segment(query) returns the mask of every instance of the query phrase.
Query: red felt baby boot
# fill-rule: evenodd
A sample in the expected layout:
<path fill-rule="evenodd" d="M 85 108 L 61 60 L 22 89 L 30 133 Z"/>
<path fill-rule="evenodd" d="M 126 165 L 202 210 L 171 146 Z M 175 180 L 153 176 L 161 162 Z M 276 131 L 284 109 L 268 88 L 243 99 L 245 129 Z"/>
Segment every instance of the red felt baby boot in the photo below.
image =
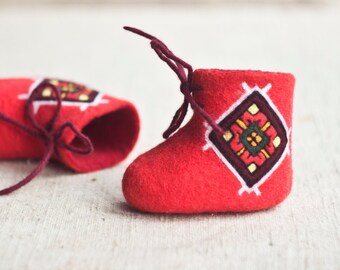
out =
<path fill-rule="evenodd" d="M 29 158 L 41 160 L 37 168 L 23 180 L 9 188 L 0 191 L 0 195 L 7 194 L 19 188 L 33 179 L 43 168 L 50 158 L 56 159 L 77 172 L 90 172 L 115 165 L 126 157 L 135 145 L 139 130 L 139 119 L 135 107 L 129 102 L 108 96 L 83 85 L 67 81 L 52 79 L 0 79 L 0 86 L 1 99 L 0 104 L 0 132 L 1 136 L 0 151 L 0 159 L 24 159 Z"/>
<path fill-rule="evenodd" d="M 289 194 L 292 184 L 291 131 L 292 123 L 292 102 L 295 79 L 292 74 L 272 72 L 232 70 L 200 69 L 193 71 L 191 66 L 177 57 L 159 40 L 154 37 L 134 28 L 126 27 L 126 29 L 151 40 L 151 46 L 162 60 L 170 66 L 181 81 L 181 91 L 185 98 L 183 104 L 176 114 L 169 128 L 164 134 L 166 141 L 138 157 L 127 169 L 123 178 L 123 192 L 128 203 L 132 206 L 143 211 L 163 213 L 237 212 L 254 211 L 272 207 L 283 201 Z M 168 138 L 181 125 L 190 103 L 194 113 L 187 125 Z"/>

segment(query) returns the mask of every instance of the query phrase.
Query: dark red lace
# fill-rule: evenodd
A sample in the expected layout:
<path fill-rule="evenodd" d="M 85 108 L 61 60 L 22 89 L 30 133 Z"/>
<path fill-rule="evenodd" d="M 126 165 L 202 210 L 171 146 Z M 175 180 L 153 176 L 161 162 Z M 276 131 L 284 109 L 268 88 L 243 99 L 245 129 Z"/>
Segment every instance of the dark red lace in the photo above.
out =
<path fill-rule="evenodd" d="M 189 103 L 193 110 L 201 115 L 213 129 L 216 132 L 222 136 L 224 133 L 222 129 L 204 109 L 197 103 L 192 95 L 193 90 L 194 92 L 194 87 L 192 87 L 192 76 L 193 70 L 192 66 L 181 59 L 172 53 L 162 41 L 157 38 L 138 29 L 131 27 L 124 26 L 124 29 L 132 32 L 136 34 L 144 37 L 150 40 L 151 48 L 156 52 L 160 59 L 164 61 L 176 74 L 181 82 L 180 86 L 180 90 L 184 96 L 184 100 L 182 105 L 176 112 L 172 120 L 170 125 L 167 130 L 162 134 L 165 139 L 167 138 L 180 127 L 187 113 Z"/>
<path fill-rule="evenodd" d="M 37 167 L 27 176 L 19 182 L 11 186 L 11 187 L 0 190 L 0 195 L 6 195 L 20 188 L 28 183 L 36 177 L 46 166 L 54 153 L 56 153 L 56 146 L 64 148 L 74 153 L 83 154 L 90 154 L 93 150 L 93 146 L 89 138 L 83 134 L 70 122 L 65 122 L 57 128 L 56 123 L 60 114 L 62 103 L 60 92 L 55 86 L 44 80 L 34 89 L 26 104 L 25 113 L 32 127 L 26 126 L 19 122 L 8 117 L 4 114 L 0 112 L 0 119 L 29 134 L 42 140 L 45 145 L 45 150 L 42 158 Z M 33 111 L 33 104 L 40 92 L 40 90 L 48 86 L 53 91 L 57 104 L 52 117 L 46 125 L 42 126 L 36 121 L 34 112 Z M 61 140 L 62 134 L 67 128 L 71 129 L 84 147 L 77 147 L 71 144 L 67 144 Z"/>

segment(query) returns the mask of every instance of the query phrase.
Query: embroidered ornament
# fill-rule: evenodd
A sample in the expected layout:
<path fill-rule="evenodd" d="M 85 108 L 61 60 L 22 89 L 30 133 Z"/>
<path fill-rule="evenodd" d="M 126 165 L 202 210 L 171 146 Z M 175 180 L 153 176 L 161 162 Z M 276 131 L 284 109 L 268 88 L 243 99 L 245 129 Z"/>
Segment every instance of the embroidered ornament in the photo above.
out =
<path fill-rule="evenodd" d="M 224 131 L 224 135 L 222 137 L 217 134 L 208 126 L 206 135 L 207 145 L 203 147 L 206 151 L 210 146 L 226 165 L 235 175 L 240 181 L 242 186 L 239 192 L 240 196 L 245 190 L 249 193 L 253 191 L 258 195 L 260 195 L 259 187 L 281 163 L 288 150 L 288 140 L 289 132 L 284 119 L 267 94 L 271 87 L 269 83 L 263 90 L 257 86 L 251 89 L 245 81 L 242 86 L 246 93 L 222 115 L 217 121 Z"/>
<path fill-rule="evenodd" d="M 41 172 L 51 158 L 58 160 L 77 172 L 90 172 L 115 165 L 126 157 L 135 145 L 139 130 L 139 119 L 136 109 L 131 103 L 102 94 L 83 85 L 67 81 L 52 79 L 0 79 L 0 91 L 2 98 L 0 105 L 0 132 L 2 141 L 0 145 L 0 159 L 25 159 L 29 158 L 40 159 L 38 166 L 26 177 L 18 183 L 8 188 L 0 190 L 0 195 L 6 195 L 18 189 L 29 182 Z"/>
<path fill-rule="evenodd" d="M 193 70 L 190 65 L 173 54 L 162 41 L 146 33 L 132 27 L 124 27 L 128 30 L 151 40 L 151 46 L 157 54 L 176 74 L 181 82 L 180 89 L 184 97 L 184 102 L 177 111 L 169 127 L 163 134 L 166 141 L 138 157 L 127 169 L 123 178 L 123 192 L 128 204 L 142 211 L 164 213 L 238 212 L 252 211 L 270 208 L 282 202 L 289 194 L 292 183 L 292 161 L 290 153 L 290 145 L 292 118 L 292 102 L 295 79 L 292 74 L 273 72 L 206 69 Z M 194 112 L 192 118 L 184 127 L 177 131 L 185 117 L 189 104 Z"/>
<path fill-rule="evenodd" d="M 83 85 L 72 82 L 54 79 L 37 79 L 31 86 L 28 93 L 19 95 L 17 98 L 27 100 L 34 90 L 40 84 L 45 80 L 48 82 L 48 85 L 40 89 L 38 94 L 33 104 L 34 112 L 38 112 L 40 105 L 55 105 L 57 104 L 55 95 L 52 88 L 54 86 L 59 90 L 61 97 L 62 102 L 63 100 L 63 106 L 79 106 L 80 111 L 84 111 L 90 106 L 96 106 L 100 104 L 108 103 L 108 100 L 103 98 L 104 95 L 95 90 L 89 88 Z"/>

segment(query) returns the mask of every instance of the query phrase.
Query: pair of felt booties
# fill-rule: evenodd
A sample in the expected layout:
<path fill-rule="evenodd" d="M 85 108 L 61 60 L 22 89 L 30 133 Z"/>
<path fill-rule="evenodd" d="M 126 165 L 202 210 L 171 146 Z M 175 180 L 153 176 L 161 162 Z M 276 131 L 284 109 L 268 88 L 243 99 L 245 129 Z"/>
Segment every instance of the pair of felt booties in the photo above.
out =
<path fill-rule="evenodd" d="M 270 208 L 282 202 L 289 194 L 292 184 L 291 135 L 292 119 L 292 102 L 295 79 L 292 74 L 272 72 L 206 69 L 193 70 L 191 66 L 176 56 L 158 39 L 135 28 L 126 27 L 125 29 L 150 39 L 152 47 L 160 58 L 175 72 L 181 82 L 180 89 L 184 97 L 184 102 L 175 115 L 169 127 L 163 135 L 166 140 L 156 147 L 138 157 L 127 169 L 123 177 L 122 188 L 127 202 L 136 209 L 149 212 L 164 213 L 237 212 L 245 212 Z M 0 191 L 0 195 L 8 194 L 28 183 L 40 172 L 51 158 L 56 159 L 77 172 L 89 172 L 113 166 L 125 158 L 133 148 L 137 140 L 139 129 L 139 120 L 136 108 L 129 102 L 108 96 L 82 85 L 66 81 L 51 79 L 0 79 L 0 89 L 2 96 L 0 103 L 0 132 L 1 136 L 0 159 L 35 158 L 41 160 L 36 169 L 23 180 L 9 188 Z M 178 131 L 190 105 L 194 112 L 190 121 Z"/>

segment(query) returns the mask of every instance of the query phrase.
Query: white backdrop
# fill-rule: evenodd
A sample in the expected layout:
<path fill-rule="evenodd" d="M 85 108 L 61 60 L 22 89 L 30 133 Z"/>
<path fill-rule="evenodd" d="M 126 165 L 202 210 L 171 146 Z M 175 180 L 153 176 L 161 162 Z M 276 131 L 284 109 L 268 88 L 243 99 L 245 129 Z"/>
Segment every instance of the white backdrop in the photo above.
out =
<path fill-rule="evenodd" d="M 276 4 L 325 4 L 331 2 L 335 2 L 339 0 L 0 0 L 0 4 L 12 5 L 19 4 L 29 5 L 34 4 L 44 5 L 49 4 L 61 4 L 65 5 L 82 4 L 89 4 L 93 5 L 104 4 L 136 4 L 140 5 L 147 4 L 177 4 L 184 5 L 191 4 L 189 5 L 204 4 L 212 5 L 219 4 Z"/>

